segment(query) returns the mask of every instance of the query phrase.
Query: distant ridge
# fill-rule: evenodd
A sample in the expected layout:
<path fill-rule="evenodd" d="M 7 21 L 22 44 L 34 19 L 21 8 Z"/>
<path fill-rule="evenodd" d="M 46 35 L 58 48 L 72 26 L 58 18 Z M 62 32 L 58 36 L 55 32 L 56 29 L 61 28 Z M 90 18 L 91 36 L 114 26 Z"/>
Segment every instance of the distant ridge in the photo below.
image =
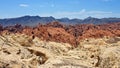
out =
<path fill-rule="evenodd" d="M 51 16 L 50 17 L 46 17 L 34 16 L 24 16 L 20 17 L 14 18 L 0 19 L 0 24 L 4 26 L 15 25 L 15 24 L 19 24 L 27 26 L 34 26 L 40 23 L 44 24 L 55 21 L 61 22 L 63 24 L 100 24 L 109 23 L 120 22 L 120 18 L 101 18 L 101 19 L 90 17 L 86 18 L 82 20 L 83 19 L 73 19 L 65 18 L 57 19 Z"/>

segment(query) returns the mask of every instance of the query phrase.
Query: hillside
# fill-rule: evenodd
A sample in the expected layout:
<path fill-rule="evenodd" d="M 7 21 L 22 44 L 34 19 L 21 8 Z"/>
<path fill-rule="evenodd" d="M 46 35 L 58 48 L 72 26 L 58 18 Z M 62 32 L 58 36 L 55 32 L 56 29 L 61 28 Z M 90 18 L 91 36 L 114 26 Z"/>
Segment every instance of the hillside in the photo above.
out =
<path fill-rule="evenodd" d="M 78 24 L 100 24 L 109 23 L 120 22 L 120 18 L 101 18 L 101 19 L 90 17 L 83 19 L 73 19 L 65 18 L 57 19 L 51 16 L 50 17 L 46 17 L 34 16 L 22 16 L 24 17 L 12 18 L 0 19 L 0 24 L 4 26 L 8 26 L 18 24 L 29 26 L 35 26 L 40 23 L 43 24 L 44 24 L 56 21 L 61 22 L 63 24 L 73 24 L 71 25 Z"/>
<path fill-rule="evenodd" d="M 10 33 L 12 34 L 6 35 L 4 34 L 0 36 L 0 68 L 59 68 L 81 68 L 119 68 L 120 62 L 120 37 L 111 37 L 107 38 L 107 37 L 95 39 L 94 38 L 90 38 L 85 40 L 78 41 L 81 42 L 77 45 L 78 47 L 73 49 L 73 48 L 70 44 L 66 43 L 60 43 L 54 42 L 48 41 L 50 42 L 42 41 L 40 38 L 36 37 L 33 40 L 32 36 L 28 36 L 24 34 L 14 34 Z"/>
<path fill-rule="evenodd" d="M 53 23 L 43 24 L 39 24 L 39 25 L 34 27 L 24 26 L 18 24 L 13 26 L 7 26 L 5 27 L 1 26 L 0 28 L 1 34 L 4 33 L 20 33 L 24 34 L 35 37 L 39 37 L 41 40 L 50 41 L 61 42 L 65 43 L 69 43 L 74 46 L 76 46 L 79 42 L 81 39 L 92 38 L 101 38 L 105 36 L 108 37 L 113 37 L 118 36 L 119 38 L 120 34 L 120 23 L 103 24 L 98 25 L 90 24 L 85 24 L 69 25 L 64 25 L 58 22 L 51 22 Z"/>
<path fill-rule="evenodd" d="M 85 24 L 69 25 L 65 25 L 58 22 L 53 22 L 45 24 L 40 24 L 36 26 L 32 27 L 28 26 L 23 26 L 19 24 L 15 24 L 17 25 L 3 27 L 1 24 L 0 28 L 0 68 L 67 68 L 93 68 L 119 68 L 120 66 L 120 23 L 98 24 L 100 25 L 90 24 Z"/>

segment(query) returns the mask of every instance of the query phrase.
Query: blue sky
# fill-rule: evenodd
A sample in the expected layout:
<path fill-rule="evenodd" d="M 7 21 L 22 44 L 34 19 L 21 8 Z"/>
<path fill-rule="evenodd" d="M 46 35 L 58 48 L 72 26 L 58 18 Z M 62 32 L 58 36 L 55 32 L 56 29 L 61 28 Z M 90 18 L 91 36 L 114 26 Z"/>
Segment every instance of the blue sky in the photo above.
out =
<path fill-rule="evenodd" d="M 120 0 L 0 0 L 0 9 L 1 7 L 0 14 L 0 18 L 7 18 L 18 17 L 28 15 L 34 16 L 38 15 L 43 17 L 48 16 L 52 16 L 56 18 L 68 17 L 69 18 L 78 18 L 82 19 L 87 17 L 90 16 L 99 18 L 110 17 L 120 17 Z"/>

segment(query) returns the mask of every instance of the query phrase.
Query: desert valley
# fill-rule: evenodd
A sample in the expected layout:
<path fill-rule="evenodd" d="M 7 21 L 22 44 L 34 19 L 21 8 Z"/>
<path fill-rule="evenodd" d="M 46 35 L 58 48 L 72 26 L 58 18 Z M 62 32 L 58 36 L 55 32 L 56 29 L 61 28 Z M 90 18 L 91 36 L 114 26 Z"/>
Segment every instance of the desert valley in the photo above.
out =
<path fill-rule="evenodd" d="M 73 24 L 75 25 L 61 24 L 60 22 L 56 21 L 53 22 L 44 24 L 40 24 L 40 23 L 36 26 L 32 27 L 28 26 L 23 26 L 19 24 L 18 24 L 11 26 L 0 26 L 0 68 L 120 68 L 120 24 L 119 22 L 115 23 L 95 24 Z"/>

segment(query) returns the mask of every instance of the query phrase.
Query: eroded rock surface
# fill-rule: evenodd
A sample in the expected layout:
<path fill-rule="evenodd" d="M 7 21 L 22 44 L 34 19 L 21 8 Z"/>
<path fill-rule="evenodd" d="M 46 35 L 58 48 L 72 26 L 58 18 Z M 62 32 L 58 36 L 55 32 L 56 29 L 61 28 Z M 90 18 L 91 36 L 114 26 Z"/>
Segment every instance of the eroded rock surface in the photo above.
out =
<path fill-rule="evenodd" d="M 50 22 L 52 23 L 44 24 L 39 24 L 38 26 L 34 27 L 24 26 L 17 24 L 13 26 L 9 26 L 3 27 L 0 25 L 0 34 L 7 33 L 5 34 L 13 33 L 17 33 L 24 34 L 35 37 L 39 37 L 41 40 L 48 41 L 56 42 L 61 43 L 68 43 L 75 47 L 77 47 L 77 44 L 78 46 L 80 40 L 88 38 L 103 38 L 104 36 L 113 37 L 117 36 L 120 37 L 120 24 L 119 22 L 117 23 L 102 24 L 98 25 L 90 24 L 84 24 L 68 25 L 62 24 L 58 22 Z"/>
<path fill-rule="evenodd" d="M 81 40 L 77 48 L 73 48 L 70 44 L 66 43 L 62 43 L 42 41 L 40 38 L 36 37 L 33 40 L 32 36 L 30 36 L 23 34 L 19 34 L 17 33 L 15 34 L 1 35 L 0 38 L 0 68 L 72 68 L 70 67 L 75 68 L 120 68 L 120 37 L 111 37 L 97 38 L 99 39 L 92 38 Z"/>
<path fill-rule="evenodd" d="M 18 24 L 14 26 L 10 26 L 2 27 L 0 24 L 0 68 L 120 68 L 120 23 L 103 24 L 99 25 L 89 24 L 67 25 L 60 24 L 59 22 L 55 22 L 42 25 L 44 24 L 39 24 L 39 25 L 35 27 L 23 26 Z"/>

